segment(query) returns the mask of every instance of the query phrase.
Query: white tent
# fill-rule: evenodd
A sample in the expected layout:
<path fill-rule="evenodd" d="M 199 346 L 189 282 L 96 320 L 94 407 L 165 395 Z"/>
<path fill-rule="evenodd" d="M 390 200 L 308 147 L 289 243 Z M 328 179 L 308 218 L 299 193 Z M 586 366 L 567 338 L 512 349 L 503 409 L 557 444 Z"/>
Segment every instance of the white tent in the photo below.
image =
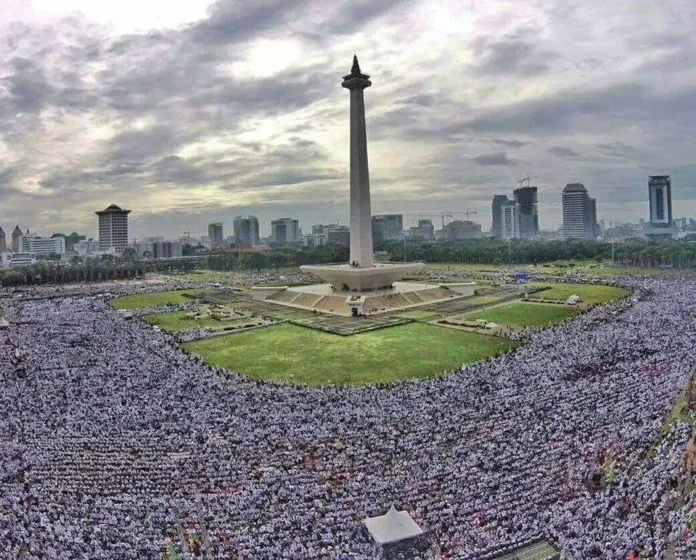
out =
<path fill-rule="evenodd" d="M 397 511 L 393 505 L 385 515 L 364 519 L 363 522 L 368 531 L 376 543 L 383 545 L 391 544 L 421 535 L 423 531 L 406 511 Z"/>
<path fill-rule="evenodd" d="M 0 317 L 0 329 L 6 329 L 8 328 L 10 324 L 4 317 Z"/>

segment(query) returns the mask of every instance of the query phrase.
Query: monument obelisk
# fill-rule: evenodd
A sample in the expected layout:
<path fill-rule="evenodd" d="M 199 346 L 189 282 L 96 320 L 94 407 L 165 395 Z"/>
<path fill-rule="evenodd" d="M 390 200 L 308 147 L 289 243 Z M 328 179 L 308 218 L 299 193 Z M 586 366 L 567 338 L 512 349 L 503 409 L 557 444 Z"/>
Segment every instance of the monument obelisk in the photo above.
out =
<path fill-rule="evenodd" d="M 372 85 L 368 75 L 361 73 L 357 57 L 354 55 L 351 73 L 343 78 L 342 86 L 350 91 L 350 265 L 362 268 L 374 266 L 368 161 L 364 97 L 363 90 Z"/>
<path fill-rule="evenodd" d="M 374 263 L 370 191 L 364 98 L 363 90 L 372 85 L 368 75 L 362 73 L 356 56 L 354 56 L 351 73 L 343 77 L 342 86 L 350 91 L 350 260 L 348 264 L 301 265 L 301 270 L 315 274 L 331 285 L 338 292 L 351 291 L 364 292 L 373 290 L 390 288 L 407 273 L 411 273 L 422 267 L 421 263 Z"/>

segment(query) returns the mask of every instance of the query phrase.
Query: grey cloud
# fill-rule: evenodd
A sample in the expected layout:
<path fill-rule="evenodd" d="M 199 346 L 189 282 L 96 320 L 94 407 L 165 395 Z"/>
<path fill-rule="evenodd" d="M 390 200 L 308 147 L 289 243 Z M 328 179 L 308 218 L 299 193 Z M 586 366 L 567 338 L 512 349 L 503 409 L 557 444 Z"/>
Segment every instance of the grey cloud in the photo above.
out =
<path fill-rule="evenodd" d="M 15 111 L 22 112 L 37 112 L 41 110 L 52 93 L 53 89 L 47 81 L 44 69 L 31 60 L 23 57 L 17 57 L 11 61 L 12 74 L 3 80 L 8 91 Z"/>
<path fill-rule="evenodd" d="M 319 181 L 334 180 L 341 178 L 341 173 L 335 170 L 317 171 L 310 171 L 289 169 L 287 170 L 277 170 L 258 173 L 247 185 L 253 187 L 294 185 Z"/>
<path fill-rule="evenodd" d="M 192 27 L 192 37 L 198 42 L 215 44 L 239 42 L 282 22 L 295 12 L 306 4 L 306 0 L 220 0 L 209 9 L 209 17 L 205 20 Z"/>
<path fill-rule="evenodd" d="M 623 158 L 629 158 L 634 157 L 639 153 L 633 146 L 616 141 L 612 142 L 599 143 L 595 145 L 604 155 L 612 157 Z"/>
<path fill-rule="evenodd" d="M 496 144 L 502 145 L 513 148 L 518 148 L 529 144 L 529 142 L 517 140 L 517 139 L 508 140 L 502 139 L 493 139 L 492 142 Z"/>
<path fill-rule="evenodd" d="M 377 17 L 382 17 L 391 10 L 399 6 L 405 6 L 413 2 L 410 0 L 382 0 L 378 1 L 370 0 L 344 0 L 340 9 L 336 15 L 331 19 L 337 23 L 333 28 L 345 33 L 358 29 Z"/>
<path fill-rule="evenodd" d="M 3 186 L 9 184 L 14 180 L 17 175 L 18 170 L 13 167 L 9 167 L 0 169 L 0 186 Z"/>
<path fill-rule="evenodd" d="M 479 36 L 472 42 L 477 61 L 476 72 L 480 75 L 522 75 L 526 76 L 543 74 L 549 70 L 549 62 L 556 58 L 555 54 L 538 48 L 538 31 L 530 29 L 522 28 L 509 33 L 501 37 L 486 35 Z"/>
<path fill-rule="evenodd" d="M 560 146 L 553 146 L 547 152 L 553 155 L 564 158 L 573 158 L 581 156 L 579 153 L 569 148 Z"/>
<path fill-rule="evenodd" d="M 419 95 L 411 96 L 401 101 L 401 103 L 408 105 L 413 105 L 419 107 L 432 107 L 435 102 L 435 96 L 428 94 L 421 94 Z"/>
<path fill-rule="evenodd" d="M 155 184 L 168 184 L 188 185 L 205 184 L 209 177 L 206 167 L 194 164 L 178 156 L 169 155 L 154 162 L 150 170 L 149 182 Z"/>
<path fill-rule="evenodd" d="M 450 134 L 470 130 L 484 132 L 497 131 L 522 132 L 529 135 L 567 130 L 578 119 L 608 115 L 615 120 L 634 121 L 639 118 L 649 103 L 649 92 L 644 85 L 633 82 L 627 82 L 595 90 L 569 90 L 541 98 L 513 104 L 498 110 L 486 112 L 470 120 L 452 124 L 441 130 Z M 596 119 L 591 125 L 601 128 L 607 125 Z"/>
<path fill-rule="evenodd" d="M 480 165 L 514 165 L 517 163 L 516 160 L 509 158 L 506 152 L 503 151 L 490 154 L 479 155 L 479 156 L 473 158 L 474 162 Z"/>
<path fill-rule="evenodd" d="M 123 132 L 115 137 L 109 142 L 106 154 L 107 161 L 123 163 L 131 165 L 173 150 L 184 144 L 191 138 L 192 134 L 188 132 L 179 130 L 173 126 L 161 124 L 143 130 L 130 130 Z"/>

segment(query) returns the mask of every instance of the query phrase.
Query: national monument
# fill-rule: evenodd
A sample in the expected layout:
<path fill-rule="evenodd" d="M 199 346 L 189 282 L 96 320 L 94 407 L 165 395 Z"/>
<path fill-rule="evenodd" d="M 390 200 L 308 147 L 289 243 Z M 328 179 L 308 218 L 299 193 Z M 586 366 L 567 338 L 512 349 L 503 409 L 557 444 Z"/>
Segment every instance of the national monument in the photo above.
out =
<path fill-rule="evenodd" d="M 304 265 L 299 268 L 324 280 L 327 284 L 293 287 L 255 288 L 258 299 L 330 313 L 359 315 L 420 305 L 473 293 L 473 284 L 438 285 L 404 282 L 398 282 L 407 274 L 416 272 L 423 267 L 423 263 L 375 263 L 374 258 L 368 158 L 364 95 L 364 90 L 372 85 L 369 75 L 362 73 L 356 56 L 354 56 L 351 73 L 343 77 L 342 86 L 350 91 L 350 258 L 349 263 L 321 265 Z"/>

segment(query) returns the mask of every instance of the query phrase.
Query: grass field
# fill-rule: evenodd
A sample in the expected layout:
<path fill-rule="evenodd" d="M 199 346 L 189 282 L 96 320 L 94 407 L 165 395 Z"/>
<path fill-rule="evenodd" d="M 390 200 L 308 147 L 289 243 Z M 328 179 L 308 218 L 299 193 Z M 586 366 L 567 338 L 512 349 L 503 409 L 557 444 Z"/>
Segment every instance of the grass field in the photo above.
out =
<path fill-rule="evenodd" d="M 143 294 L 136 294 L 115 299 L 110 302 L 111 307 L 115 309 L 140 309 L 164 305 L 177 305 L 194 301 L 191 297 L 197 294 L 197 290 L 189 290 L 185 291 L 179 291 L 163 292 Z"/>
<path fill-rule="evenodd" d="M 562 301 L 566 301 L 571 295 L 577 295 L 584 299 L 580 306 L 583 307 L 594 304 L 604 304 L 627 296 L 629 292 L 623 289 L 610 286 L 582 284 L 554 284 L 532 283 L 531 285 L 537 287 L 548 287 L 548 289 L 530 295 L 530 299 L 538 299 L 538 298 Z"/>
<path fill-rule="evenodd" d="M 474 321 L 478 319 L 484 319 L 490 322 L 507 325 L 513 327 L 544 326 L 578 314 L 580 309 L 558 305 L 520 302 L 512 302 L 490 308 L 481 312 L 468 313 L 458 317 L 470 321 Z"/>
<path fill-rule="evenodd" d="M 515 348 L 515 342 L 499 338 L 447 329 L 419 323 L 403 325 L 344 337 L 297 326 L 285 324 L 254 331 L 213 338 L 183 345 L 186 350 L 202 355 L 208 364 L 229 369 L 255 379 L 274 380 L 320 386 L 330 382 L 341 385 L 357 385 L 390 382 L 407 379 L 432 377 L 457 367 Z"/>
<path fill-rule="evenodd" d="M 222 321 L 212 318 L 196 319 L 187 317 L 187 312 L 176 312 L 163 314 L 151 315 L 144 317 L 145 321 L 154 326 L 157 326 L 167 332 L 174 333 L 189 329 L 200 328 L 205 328 L 222 329 L 234 327 L 240 327 L 246 325 L 251 326 L 260 321 L 260 318 L 244 318 L 236 320 L 226 321 Z"/>

